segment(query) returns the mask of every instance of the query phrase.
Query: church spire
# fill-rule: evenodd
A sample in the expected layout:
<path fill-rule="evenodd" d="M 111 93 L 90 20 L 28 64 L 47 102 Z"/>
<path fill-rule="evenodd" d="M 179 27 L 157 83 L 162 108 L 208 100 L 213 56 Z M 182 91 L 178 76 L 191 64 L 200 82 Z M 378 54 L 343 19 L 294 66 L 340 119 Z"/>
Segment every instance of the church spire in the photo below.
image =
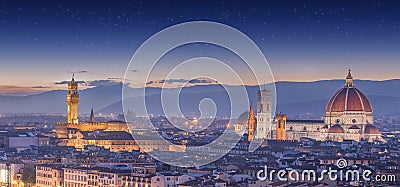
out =
<path fill-rule="evenodd" d="M 93 107 L 91 110 L 90 118 L 90 122 L 93 123 L 94 121 L 94 116 Z"/>
<path fill-rule="evenodd" d="M 248 117 L 249 117 L 248 120 L 247 124 L 248 136 L 248 141 L 250 141 L 254 138 L 255 134 L 256 124 L 256 118 L 254 114 L 254 110 L 252 105 L 250 102 L 250 109 Z"/>
<path fill-rule="evenodd" d="M 250 119 L 254 118 L 255 117 L 254 112 L 254 110 L 252 104 L 250 104 L 249 118 Z"/>
<path fill-rule="evenodd" d="M 349 67 L 348 73 L 346 77 L 346 82 L 344 86 L 347 88 L 352 88 L 354 87 L 353 78 L 351 74 L 351 70 Z"/>

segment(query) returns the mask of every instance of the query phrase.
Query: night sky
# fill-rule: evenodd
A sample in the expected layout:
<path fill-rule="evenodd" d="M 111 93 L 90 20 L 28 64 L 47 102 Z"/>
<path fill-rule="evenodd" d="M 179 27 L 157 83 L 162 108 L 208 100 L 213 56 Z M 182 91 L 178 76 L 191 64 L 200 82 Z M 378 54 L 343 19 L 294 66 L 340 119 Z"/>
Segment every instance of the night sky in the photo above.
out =
<path fill-rule="evenodd" d="M 281 1 L 277 2 L 233 1 L 201 1 L 197 2 L 181 1 L 111 1 L 107 2 L 93 1 L 0 1 L 0 90 L 0 94 L 23 92 L 35 92 L 60 88 L 58 82 L 70 79 L 72 72 L 76 72 L 79 80 L 92 81 L 96 80 L 113 81 L 122 79 L 130 59 L 141 43 L 162 29 L 183 22 L 201 20 L 214 21 L 226 24 L 236 28 L 249 36 L 261 49 L 268 60 L 277 81 L 311 81 L 325 79 L 343 79 L 348 68 L 352 68 L 355 79 L 364 79 L 381 80 L 399 78 L 400 44 L 400 1 Z"/>

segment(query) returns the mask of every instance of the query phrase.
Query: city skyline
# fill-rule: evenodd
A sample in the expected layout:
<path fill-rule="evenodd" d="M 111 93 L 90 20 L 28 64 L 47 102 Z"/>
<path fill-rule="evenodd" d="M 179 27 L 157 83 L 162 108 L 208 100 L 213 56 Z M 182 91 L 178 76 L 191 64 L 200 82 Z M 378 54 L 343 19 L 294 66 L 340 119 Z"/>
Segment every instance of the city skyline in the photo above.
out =
<path fill-rule="evenodd" d="M 286 0 L 282 1 L 186 1 L 182 0 L 166 1 L 123 0 L 117 1 L 54 1 L 50 0 L 28 1 L 0 1 L 0 134 L 0 187 L 211 187 L 362 186 L 400 186 L 400 52 L 400 1 L 387 0 L 349 1 Z"/>
<path fill-rule="evenodd" d="M 386 80 L 399 78 L 397 64 L 400 58 L 396 51 L 400 46 L 398 2 L 364 2 L 340 3 L 300 2 L 264 3 L 256 2 L 248 4 L 240 2 L 212 2 L 204 3 L 177 2 L 178 6 L 155 3 L 120 1 L 112 5 L 99 3 L 93 8 L 90 3 L 78 5 L 66 2 L 60 3 L 55 2 L 27 3 L 3 2 L 0 7 L 0 24 L 4 28 L 0 32 L 0 53 L 4 67 L 0 71 L 0 82 L 1 94 L 16 95 L 34 93 L 63 88 L 59 83 L 70 80 L 72 73 L 76 73 L 79 80 L 91 82 L 92 86 L 117 82 L 122 80 L 129 61 L 136 49 L 149 37 L 164 28 L 183 22 L 201 20 L 215 21 L 229 25 L 247 34 L 260 48 L 268 60 L 276 81 L 287 81 L 306 82 L 320 80 L 340 79 L 344 68 L 352 68 L 358 80 Z M 210 49 L 195 46 L 183 51 L 193 55 L 207 55 Z M 180 58 L 171 58 L 166 60 L 166 64 L 173 63 Z M 226 58 L 228 65 L 233 59 Z"/>

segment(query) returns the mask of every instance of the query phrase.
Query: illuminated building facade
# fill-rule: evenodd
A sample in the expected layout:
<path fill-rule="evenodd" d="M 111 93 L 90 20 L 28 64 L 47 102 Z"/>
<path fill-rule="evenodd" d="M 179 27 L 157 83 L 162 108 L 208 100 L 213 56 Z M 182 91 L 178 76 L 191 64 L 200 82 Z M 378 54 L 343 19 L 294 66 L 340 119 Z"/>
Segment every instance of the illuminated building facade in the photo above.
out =
<path fill-rule="evenodd" d="M 168 187 L 177 186 L 186 182 L 194 179 L 194 177 L 177 173 L 162 172 L 156 173 L 155 165 L 146 165 L 119 164 L 118 166 L 100 167 L 95 166 L 90 168 L 78 166 L 57 166 L 48 164 L 46 165 L 38 165 L 36 175 L 37 186 L 44 187 L 57 187 L 61 186 L 70 187 L 97 187 L 101 186 L 114 187 L 119 187 L 123 186 L 132 187 L 152 187 L 150 186 Z"/>
<path fill-rule="evenodd" d="M 86 131 L 78 131 L 68 139 L 67 146 L 73 146 L 77 149 L 80 150 L 84 149 L 85 146 L 90 145 L 102 147 L 108 149 L 112 152 L 126 151 L 130 152 L 135 150 L 139 150 L 139 146 L 137 145 L 135 140 L 133 139 L 131 134 L 123 131 L 92 131 L 94 132 Z"/>
<path fill-rule="evenodd" d="M 61 122 L 57 123 L 56 127 L 56 131 L 57 137 L 62 140 L 60 145 L 66 145 L 73 146 L 81 150 L 85 145 L 96 145 L 104 147 L 109 148 L 115 151 L 124 150 L 137 150 L 137 145 L 132 138 L 123 140 L 117 138 L 114 140 L 112 136 L 106 140 L 96 140 L 80 139 L 80 135 L 76 133 L 80 132 L 84 134 L 88 132 L 101 131 L 110 131 L 110 133 L 115 131 L 120 132 L 126 132 L 128 135 L 130 132 L 127 122 L 120 121 L 100 122 L 95 122 L 95 118 L 94 113 L 92 108 L 90 116 L 90 122 L 78 122 L 78 108 L 79 102 L 78 83 L 73 76 L 71 81 L 68 82 L 68 91 L 66 95 L 67 110 L 67 114 L 68 118 L 67 122 Z"/>
<path fill-rule="evenodd" d="M 9 187 L 23 187 L 25 186 L 23 182 L 22 181 L 22 173 L 25 166 L 24 167 L 24 163 L 20 162 L 1 161 L 0 164 L 0 186 L 8 186 L 8 184 L 12 185 Z"/>
<path fill-rule="evenodd" d="M 258 92 L 257 119 L 255 136 L 255 140 L 273 139 L 282 140 L 299 140 L 302 138 L 309 138 L 322 141 L 329 140 L 337 141 L 350 140 L 360 141 L 361 140 L 366 140 L 371 142 L 376 140 L 381 141 L 386 141 L 382 138 L 382 134 L 374 124 L 372 105 L 366 96 L 359 90 L 355 86 L 350 70 L 349 70 L 343 87 L 336 92 L 327 103 L 324 119 L 318 120 L 286 120 L 286 115 L 277 115 L 275 121 L 276 125 L 272 125 L 271 114 L 272 96 L 271 92 L 265 90 Z M 234 126 L 235 133 L 243 134 L 247 124 L 248 130 L 249 140 L 254 138 L 250 138 L 253 133 L 251 127 L 252 122 L 250 117 L 252 112 L 240 115 Z"/>
<path fill-rule="evenodd" d="M 256 139 L 258 139 L 262 140 L 268 138 L 273 138 L 274 134 L 273 135 L 274 130 L 274 126 L 272 124 L 273 121 L 272 116 L 272 92 L 271 92 L 267 90 L 262 90 L 257 93 L 258 98 L 257 103 L 257 124 Z"/>
<path fill-rule="evenodd" d="M 63 170 L 61 166 L 62 165 L 48 164 L 45 164 L 41 165 L 37 165 L 36 168 L 36 185 L 42 187 L 63 187 L 64 185 L 64 181 Z"/>
<path fill-rule="evenodd" d="M 352 140 L 359 141 L 363 139 L 370 141 L 378 140 L 383 141 L 382 135 L 378 128 L 373 125 L 373 110 L 369 100 L 361 91 L 356 88 L 350 71 L 349 69 L 344 86 L 344 87 L 340 89 L 332 96 L 327 105 L 326 108 L 324 120 L 288 120 L 287 122 L 286 129 L 287 139 L 292 140 L 297 140 L 303 137 L 321 140 L 331 140 L 335 141 Z"/>

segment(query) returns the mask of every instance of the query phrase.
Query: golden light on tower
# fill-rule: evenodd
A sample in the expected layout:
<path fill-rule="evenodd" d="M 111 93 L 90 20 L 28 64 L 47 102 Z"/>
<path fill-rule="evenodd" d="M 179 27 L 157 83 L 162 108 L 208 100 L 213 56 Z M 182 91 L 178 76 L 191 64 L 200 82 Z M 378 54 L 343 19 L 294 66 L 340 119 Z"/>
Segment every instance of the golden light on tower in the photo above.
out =
<path fill-rule="evenodd" d="M 286 140 L 286 114 L 277 114 L 276 117 L 276 140 Z"/>
<path fill-rule="evenodd" d="M 78 84 L 75 80 L 73 74 L 72 79 L 72 80 L 68 82 L 68 92 L 66 96 L 66 102 L 68 109 L 68 123 L 71 124 L 78 124 L 78 109 L 79 101 Z"/>
<path fill-rule="evenodd" d="M 256 118 L 254 114 L 254 111 L 252 105 L 250 105 L 250 109 L 249 113 L 248 117 L 249 116 L 247 124 L 248 136 L 248 141 L 254 140 L 253 139 L 255 135 L 255 131 L 257 127 L 255 126 L 257 125 L 256 122 Z"/>

